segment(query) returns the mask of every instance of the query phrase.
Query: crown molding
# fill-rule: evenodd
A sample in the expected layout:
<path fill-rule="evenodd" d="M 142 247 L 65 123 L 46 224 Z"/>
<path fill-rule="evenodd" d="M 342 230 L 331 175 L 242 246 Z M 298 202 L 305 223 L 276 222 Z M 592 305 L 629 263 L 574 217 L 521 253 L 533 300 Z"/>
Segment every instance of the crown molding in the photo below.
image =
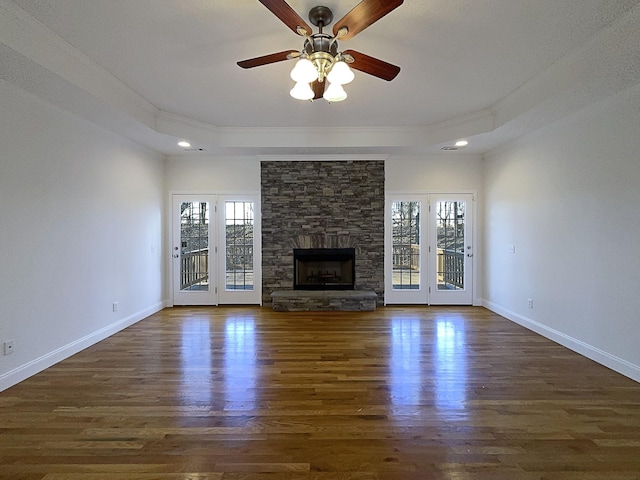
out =
<path fill-rule="evenodd" d="M 298 155 L 285 155 L 256 155 L 255 157 L 260 161 L 386 161 L 389 157 L 389 155 L 379 154 L 320 154 Z"/>
<path fill-rule="evenodd" d="M 198 142 L 213 144 L 217 147 L 235 149 L 280 148 L 390 148 L 412 146 L 428 146 L 492 131 L 495 125 L 494 114 L 491 109 L 485 109 L 459 118 L 429 126 L 407 127 L 389 126 L 377 127 L 220 127 L 168 112 L 160 112 L 157 118 L 157 130 L 161 133 Z"/>
<path fill-rule="evenodd" d="M 61 38 L 9 0 L 0 0 L 0 42 L 29 60 L 39 65 L 83 91 L 116 109 L 124 110 L 130 116 L 150 127 L 155 127 L 155 119 L 160 110 L 132 89 L 127 86 L 76 48 Z"/>
<path fill-rule="evenodd" d="M 578 111 L 587 106 L 640 83 L 639 53 L 637 40 L 640 21 L 640 5 L 638 5 L 576 49 L 571 51 L 540 72 L 527 82 L 495 103 L 493 107 L 495 114 L 497 128 L 510 123 L 519 124 L 521 129 L 528 131 L 548 125 L 554 121 Z"/>

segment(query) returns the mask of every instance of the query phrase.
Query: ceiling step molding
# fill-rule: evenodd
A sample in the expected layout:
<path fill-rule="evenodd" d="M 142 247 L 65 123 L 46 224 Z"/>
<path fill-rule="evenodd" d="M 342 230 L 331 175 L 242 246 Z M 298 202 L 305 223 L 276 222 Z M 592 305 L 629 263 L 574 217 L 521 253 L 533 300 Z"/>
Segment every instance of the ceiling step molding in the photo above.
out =
<path fill-rule="evenodd" d="M 386 154 L 328 154 L 290 155 L 284 154 L 282 155 L 256 155 L 256 158 L 261 161 L 386 161 L 390 156 Z"/>
<path fill-rule="evenodd" d="M 431 125 L 406 127 L 396 126 L 301 128 L 277 127 L 221 127 L 161 110 L 9 0 L 0 0 L 0 59 L 3 63 L 0 78 L 49 102 L 135 141 L 168 154 L 175 154 L 177 139 L 188 139 L 211 154 L 218 153 L 252 155 L 259 153 L 285 153 L 287 159 L 313 160 L 316 152 L 351 151 L 355 154 L 319 155 L 321 159 L 352 160 L 388 158 L 380 153 L 398 153 L 405 149 L 426 150 L 460 138 L 480 137 L 487 133 L 501 131 L 500 141 L 504 142 L 549 124 L 640 83 L 640 68 L 638 68 L 637 26 L 640 22 L 640 4 L 634 7 L 577 49 L 572 51 L 488 108 Z M 259 155 L 260 159 L 279 160 L 283 155 Z M 369 155 L 362 152 L 374 152 L 379 155 Z"/>
<path fill-rule="evenodd" d="M 9 0 L 0 0 L 0 42 L 21 55 L 83 91 L 100 100 L 114 109 L 125 110 L 127 114 L 148 126 L 155 127 L 155 118 L 160 110 L 69 43 L 65 41 Z"/>

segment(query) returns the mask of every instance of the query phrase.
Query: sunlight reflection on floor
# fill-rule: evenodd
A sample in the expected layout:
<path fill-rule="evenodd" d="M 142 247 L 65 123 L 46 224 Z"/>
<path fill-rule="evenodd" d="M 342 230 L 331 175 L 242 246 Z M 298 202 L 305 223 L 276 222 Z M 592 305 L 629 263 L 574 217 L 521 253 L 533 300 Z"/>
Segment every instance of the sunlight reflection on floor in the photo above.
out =
<path fill-rule="evenodd" d="M 251 410 L 256 408 L 256 382 L 257 378 L 256 365 L 256 346 L 255 321 L 253 317 L 230 317 L 226 319 L 225 330 L 224 355 L 224 376 L 225 409 L 238 410 Z"/>
<path fill-rule="evenodd" d="M 449 317 L 436 319 L 434 338 L 426 337 L 431 329 L 421 328 L 421 322 L 426 321 L 418 317 L 397 317 L 392 319 L 391 329 L 390 386 L 390 399 L 394 405 L 406 407 L 430 404 L 435 404 L 438 414 L 451 415 L 458 419 L 464 414 L 468 379 L 464 320 L 453 317 Z M 433 349 L 433 365 L 420 364 L 424 349 Z"/>

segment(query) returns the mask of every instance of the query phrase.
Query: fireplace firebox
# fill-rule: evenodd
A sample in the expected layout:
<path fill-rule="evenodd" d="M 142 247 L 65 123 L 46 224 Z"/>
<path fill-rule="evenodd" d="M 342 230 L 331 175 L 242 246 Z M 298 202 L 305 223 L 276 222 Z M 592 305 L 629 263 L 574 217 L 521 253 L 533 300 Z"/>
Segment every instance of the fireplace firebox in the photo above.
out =
<path fill-rule="evenodd" d="M 355 290 L 355 248 L 316 248 L 314 249 L 294 249 L 294 290 Z"/>

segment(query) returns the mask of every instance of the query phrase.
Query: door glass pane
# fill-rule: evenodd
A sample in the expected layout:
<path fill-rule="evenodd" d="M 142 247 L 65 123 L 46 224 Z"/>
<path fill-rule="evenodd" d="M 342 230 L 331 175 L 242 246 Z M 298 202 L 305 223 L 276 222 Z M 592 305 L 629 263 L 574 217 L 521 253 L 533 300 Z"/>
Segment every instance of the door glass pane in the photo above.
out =
<path fill-rule="evenodd" d="M 180 290 L 188 290 L 209 291 L 209 202 L 181 202 L 180 217 L 181 222 L 180 233 Z"/>
<path fill-rule="evenodd" d="M 436 273 L 438 290 L 464 290 L 464 271 L 465 217 L 465 202 L 453 201 L 438 201 L 436 207 L 437 263 Z"/>
<path fill-rule="evenodd" d="M 228 201 L 225 204 L 225 226 L 226 248 L 225 256 L 226 262 L 225 286 L 226 290 L 254 290 L 253 254 L 254 238 L 254 202 Z"/>
<path fill-rule="evenodd" d="M 420 289 L 420 202 L 402 201 L 392 203 L 392 246 L 393 250 L 392 281 L 392 288 L 400 290 L 413 289 Z"/>

